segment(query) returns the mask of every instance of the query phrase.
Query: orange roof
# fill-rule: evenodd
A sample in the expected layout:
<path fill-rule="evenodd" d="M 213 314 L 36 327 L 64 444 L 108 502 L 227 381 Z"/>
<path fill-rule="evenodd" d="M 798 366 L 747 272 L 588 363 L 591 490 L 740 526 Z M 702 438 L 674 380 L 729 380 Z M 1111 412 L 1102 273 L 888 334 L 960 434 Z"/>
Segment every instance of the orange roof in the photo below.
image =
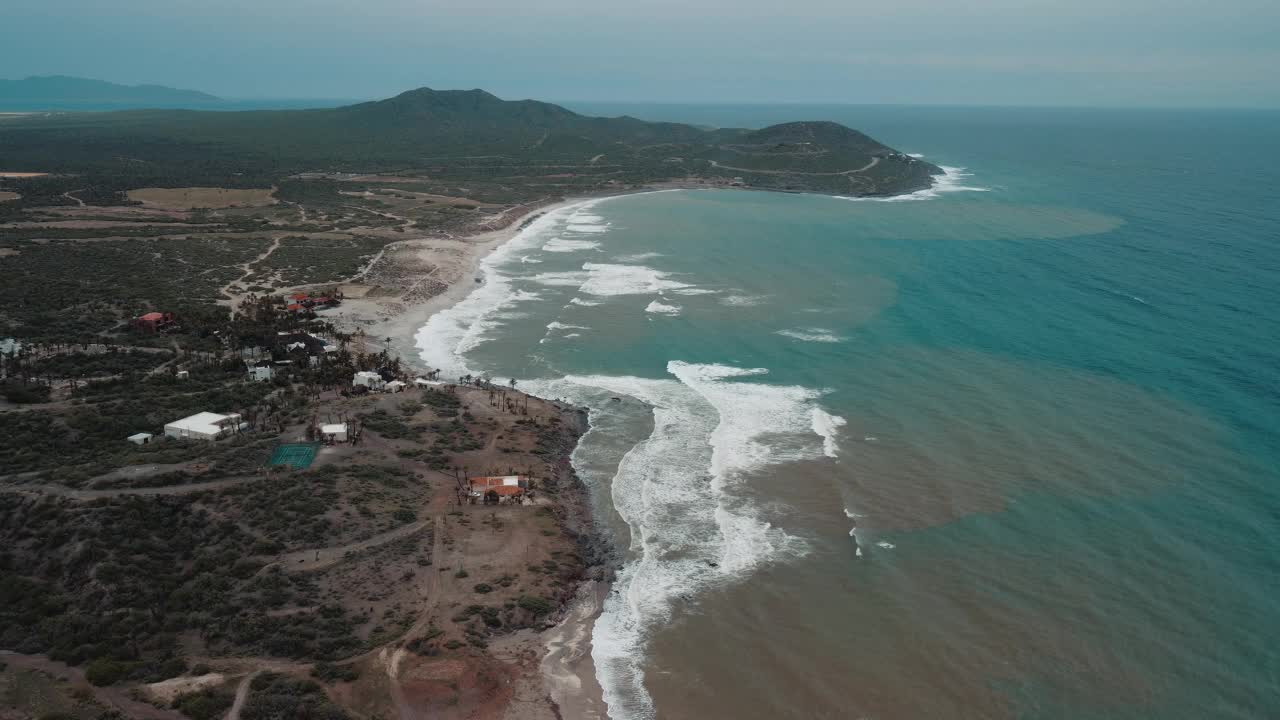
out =
<path fill-rule="evenodd" d="M 140 320 L 153 321 L 158 321 L 164 319 L 164 314 L 159 312 L 151 312 L 143 315 L 139 317 Z"/>
<path fill-rule="evenodd" d="M 293 293 L 290 297 L 296 300 L 302 300 L 308 298 L 308 295 L 305 293 Z"/>

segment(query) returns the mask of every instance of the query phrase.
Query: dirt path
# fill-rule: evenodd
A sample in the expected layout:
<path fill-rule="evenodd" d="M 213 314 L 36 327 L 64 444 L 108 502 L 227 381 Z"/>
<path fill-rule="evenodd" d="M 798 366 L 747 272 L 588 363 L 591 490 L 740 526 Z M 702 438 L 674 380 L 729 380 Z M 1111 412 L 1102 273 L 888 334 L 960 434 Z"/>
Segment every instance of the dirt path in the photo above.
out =
<path fill-rule="evenodd" d="M 228 478 L 200 483 L 153 487 L 88 490 L 75 489 L 60 485 L 46 484 L 34 484 L 18 485 L 6 483 L 0 485 L 0 492 L 15 493 L 58 495 L 79 501 L 89 501 L 104 498 L 127 496 L 165 496 L 180 495 L 222 489 L 259 480 L 258 475 L 248 477 Z"/>
<path fill-rule="evenodd" d="M 159 708 L 130 698 L 123 689 L 115 687 L 99 687 L 89 684 L 80 668 L 52 660 L 42 655 L 26 655 L 0 650 L 0 659 L 7 664 L 20 668 L 41 671 L 56 677 L 68 678 L 74 684 L 88 689 L 99 703 L 118 711 L 126 717 L 141 720 L 186 720 L 185 716 L 176 711 Z"/>
<path fill-rule="evenodd" d="M 875 157 L 866 165 L 857 169 L 835 172 L 806 172 L 783 170 L 757 169 L 745 168 L 725 165 L 713 160 L 706 160 L 711 166 L 716 168 L 756 174 L 776 174 L 822 176 L 838 176 L 862 173 L 876 166 L 880 162 L 880 157 Z"/>
<path fill-rule="evenodd" d="M 401 720 L 415 720 L 415 716 L 404 695 L 399 679 L 400 665 L 407 651 L 401 642 L 393 651 L 390 644 L 380 651 L 379 655 L 387 672 L 393 703 Z M 427 577 L 422 590 L 428 599 L 413 626 L 402 636 L 401 640 L 407 641 L 420 635 L 430 624 L 433 618 L 432 614 L 444 590 L 444 586 L 447 580 L 442 572 L 432 572 Z M 443 553 L 444 517 L 439 515 L 434 518 L 434 531 L 432 551 L 431 555 L 433 563 L 440 564 Z"/>
<path fill-rule="evenodd" d="M 228 300 L 224 301 L 219 298 L 217 303 L 228 303 L 234 316 L 240 295 L 231 291 L 231 287 L 247 280 L 253 273 L 253 266 L 265 260 L 279 248 L 283 236 L 278 235 L 273 237 L 272 244 L 265 251 L 255 258 L 240 265 L 243 272 L 240 277 L 228 283 L 220 291 L 219 296 L 227 296 Z M 303 213 L 305 220 L 305 209 Z"/>
<path fill-rule="evenodd" d="M 86 203 L 74 195 L 75 193 L 88 188 L 83 189 L 74 190 L 64 193 L 62 196 L 68 199 L 75 201 L 80 208 L 86 207 Z"/>
<path fill-rule="evenodd" d="M 301 550 L 283 555 L 277 560 L 259 569 L 259 575 L 275 565 L 288 572 L 313 572 L 329 568 L 343 561 L 349 553 L 356 553 L 383 545 L 415 534 L 426 528 L 430 520 L 421 520 L 374 536 L 365 540 L 336 547 Z"/>
<path fill-rule="evenodd" d="M 255 670 L 244 677 L 238 685 L 232 707 L 228 711 L 224 717 L 224 720 L 239 720 L 241 711 L 247 699 L 252 681 L 262 670 Z"/>

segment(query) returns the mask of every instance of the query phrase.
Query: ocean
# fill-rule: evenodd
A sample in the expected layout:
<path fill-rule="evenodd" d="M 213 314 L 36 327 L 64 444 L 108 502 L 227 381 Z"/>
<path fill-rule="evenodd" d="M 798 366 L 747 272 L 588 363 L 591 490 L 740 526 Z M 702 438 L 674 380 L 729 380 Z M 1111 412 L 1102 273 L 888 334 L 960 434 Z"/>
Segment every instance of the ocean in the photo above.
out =
<path fill-rule="evenodd" d="M 751 127 L 814 116 L 839 121 L 949 169 L 936 189 L 886 201 L 724 190 L 658 192 L 584 202 L 546 214 L 483 263 L 484 282 L 461 304 L 432 318 L 417 337 L 424 361 L 449 375 L 482 374 L 591 408 L 592 427 L 573 457 L 623 564 L 593 633 L 592 655 L 612 718 L 876 718 L 1198 719 L 1280 717 L 1280 260 L 1280 114 L 1260 112 L 637 106 L 625 110 L 640 117 Z"/>

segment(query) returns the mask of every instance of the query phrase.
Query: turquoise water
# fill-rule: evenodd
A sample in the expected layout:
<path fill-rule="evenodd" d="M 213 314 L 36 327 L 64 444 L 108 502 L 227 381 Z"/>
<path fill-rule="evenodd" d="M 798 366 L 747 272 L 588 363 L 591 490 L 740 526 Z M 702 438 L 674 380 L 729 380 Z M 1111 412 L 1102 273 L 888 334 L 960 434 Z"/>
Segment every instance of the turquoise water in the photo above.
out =
<path fill-rule="evenodd" d="M 793 717 L 798 718 L 1264 718 L 1280 709 L 1280 473 L 1280 247 L 1280 117 L 1275 114 L 845 108 L 825 114 L 954 170 L 947 191 L 894 202 L 728 191 L 667 192 L 605 200 L 550 213 L 487 262 L 485 285 L 455 309 L 433 319 L 419 336 L 426 361 L 451 373 L 483 372 L 592 407 L 593 427 L 574 458 L 625 561 L 594 635 L 593 655 L 613 718 Z M 718 124 L 760 125 L 803 109 L 708 108 Z"/>

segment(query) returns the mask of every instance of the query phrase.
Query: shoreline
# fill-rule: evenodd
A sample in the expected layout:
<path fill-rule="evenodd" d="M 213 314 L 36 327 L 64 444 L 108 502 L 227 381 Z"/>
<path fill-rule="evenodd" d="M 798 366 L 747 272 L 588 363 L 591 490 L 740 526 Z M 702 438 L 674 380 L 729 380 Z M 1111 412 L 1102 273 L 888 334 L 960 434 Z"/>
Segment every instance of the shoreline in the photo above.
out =
<path fill-rule="evenodd" d="M 435 370 L 421 362 L 416 333 L 435 315 L 456 305 L 481 286 L 482 261 L 517 237 L 536 219 L 548 213 L 602 198 L 655 191 L 649 189 L 599 195 L 567 198 L 531 207 L 501 228 L 486 230 L 464 237 L 411 239 L 392 243 L 376 261 L 395 265 L 406 258 L 386 257 L 386 251 L 411 253 L 409 260 L 435 265 L 445 253 L 454 261 L 449 268 L 454 278 L 441 293 L 415 302 L 402 302 L 400 298 L 359 297 L 345 300 L 337 311 L 323 314 L 323 318 L 341 326 L 364 329 L 370 351 L 385 350 L 400 357 L 405 365 L 420 370 Z M 545 703 L 544 714 L 527 707 L 508 706 L 502 717 L 513 720 L 548 716 L 558 718 L 608 718 L 607 711 L 591 655 L 592 628 L 611 586 L 602 576 L 610 574 L 610 566 L 599 561 L 587 565 L 588 574 L 574 588 L 573 597 L 563 609 L 559 622 L 537 634 L 538 663 L 524 667 L 537 687 L 525 702 Z M 610 555 L 611 542 L 596 532 L 588 489 L 570 466 L 573 494 L 558 521 L 564 530 L 602 548 L 591 553 L 599 557 Z M 562 456 L 568 464 L 572 448 Z M 518 639 L 511 640 L 515 646 L 525 644 Z M 567 406 L 563 414 L 575 414 Z"/>
<path fill-rule="evenodd" d="M 485 230 L 461 238 L 405 240 L 390 244 L 361 275 L 366 276 L 379 261 L 394 266 L 407 260 L 400 253 L 408 251 L 409 271 L 413 262 L 434 266 L 429 275 L 439 280 L 441 254 L 450 255 L 455 262 L 447 268 L 451 277 L 443 291 L 421 300 L 402 303 L 402 296 L 384 302 L 365 296 L 346 300 L 337 312 L 324 314 L 328 320 L 365 329 L 369 346 L 375 351 L 384 350 L 399 356 L 405 365 L 424 370 L 436 370 L 422 363 L 416 335 L 433 316 L 462 302 L 484 283 L 482 263 L 494 252 L 516 239 L 532 222 L 547 214 L 590 201 L 663 191 L 719 189 L 751 191 L 755 188 L 674 182 L 639 189 L 566 198 L 534 206 L 514 217 L 505 227 Z M 608 712 L 591 653 L 593 628 L 612 586 L 604 578 L 614 569 L 605 561 L 587 565 L 593 572 L 579 581 L 557 624 L 536 635 L 540 654 L 536 668 L 538 690 L 531 693 L 547 704 L 546 710 L 557 718 L 608 718 Z M 589 538 L 588 542 L 609 546 L 596 556 L 611 555 L 612 541 L 596 532 L 596 522 L 591 513 L 590 492 L 570 465 L 570 471 L 576 483 L 575 496 L 559 520 L 564 531 Z M 950 168 L 927 189 L 890 197 L 829 197 L 848 200 L 920 200 L 942 191 L 958 170 Z M 510 705 L 502 717 L 512 720 L 541 716 Z"/>

